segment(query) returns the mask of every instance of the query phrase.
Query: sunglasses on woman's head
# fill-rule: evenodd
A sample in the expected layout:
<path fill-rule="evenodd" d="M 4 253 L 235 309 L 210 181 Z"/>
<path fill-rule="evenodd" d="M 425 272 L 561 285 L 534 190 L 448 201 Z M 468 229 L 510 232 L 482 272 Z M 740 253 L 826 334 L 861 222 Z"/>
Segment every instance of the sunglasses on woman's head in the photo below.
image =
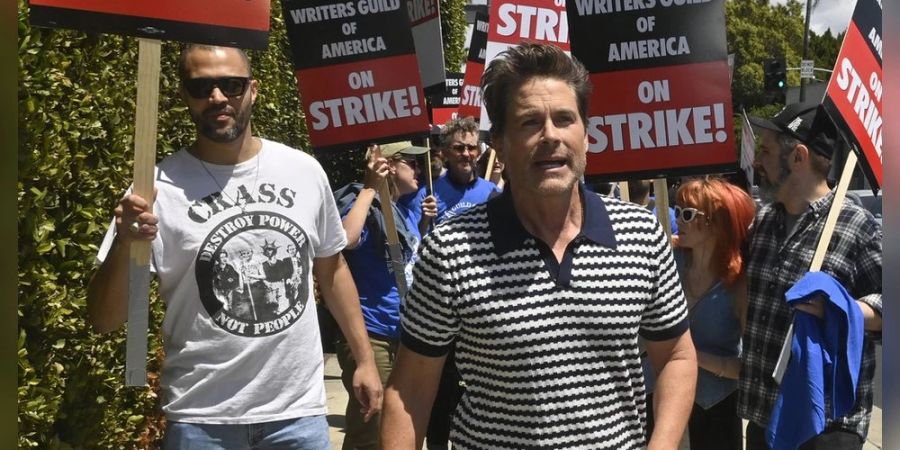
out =
<path fill-rule="evenodd" d="M 192 98 L 199 99 L 204 99 L 209 98 L 214 88 L 218 87 L 223 95 L 230 98 L 240 96 L 245 93 L 250 81 L 250 77 L 219 77 L 217 78 L 194 78 L 182 80 L 182 84 L 187 92 Z"/>
<path fill-rule="evenodd" d="M 705 216 L 705 213 L 695 208 L 689 207 L 683 208 L 679 206 L 674 206 L 675 215 L 676 219 L 681 219 L 683 223 L 688 223 L 693 221 L 697 216 L 701 215 Z"/>

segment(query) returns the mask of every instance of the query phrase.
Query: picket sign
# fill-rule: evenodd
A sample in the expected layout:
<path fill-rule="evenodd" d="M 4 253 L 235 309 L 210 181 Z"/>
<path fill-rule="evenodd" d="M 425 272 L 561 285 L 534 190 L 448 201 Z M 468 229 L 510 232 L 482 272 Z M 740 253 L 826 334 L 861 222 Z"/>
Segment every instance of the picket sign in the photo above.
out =
<path fill-rule="evenodd" d="M 156 155 L 161 41 L 143 38 L 138 38 L 139 46 L 135 131 L 134 183 L 132 192 L 147 201 L 152 212 L 154 193 L 154 170 Z M 146 363 L 149 321 L 150 241 L 133 241 L 130 245 L 129 268 L 129 287 L 126 356 L 126 386 L 146 386 Z"/>
<path fill-rule="evenodd" d="M 826 221 L 810 266 L 810 272 L 816 272 L 821 269 L 841 208 L 844 202 L 852 174 L 857 164 L 858 158 L 854 151 L 849 151 L 838 185 L 836 189 L 834 199 L 826 219 Z M 788 329 L 773 375 L 776 382 L 780 384 L 790 358 L 793 333 L 793 320 Z"/>

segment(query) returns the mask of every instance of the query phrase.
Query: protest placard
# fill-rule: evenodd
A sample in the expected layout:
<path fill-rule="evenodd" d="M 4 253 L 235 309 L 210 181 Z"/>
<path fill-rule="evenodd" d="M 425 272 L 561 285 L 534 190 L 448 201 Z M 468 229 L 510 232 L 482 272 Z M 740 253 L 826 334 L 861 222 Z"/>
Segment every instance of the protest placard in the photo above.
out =
<path fill-rule="evenodd" d="M 265 0 L 247 0 L 224 12 L 219 8 L 220 2 L 192 0 L 161 0 L 153 2 L 86 0 L 31 0 L 29 4 L 30 21 L 33 25 L 54 28 L 70 28 L 89 33 L 107 33 L 137 36 L 139 46 L 135 124 L 133 193 L 147 199 L 152 198 L 154 190 L 154 167 L 156 158 L 161 39 L 166 39 L 207 44 L 263 49 L 267 47 L 270 5 Z M 144 386 L 147 382 L 146 370 L 149 315 L 150 259 L 150 241 L 133 241 L 129 248 L 129 268 L 125 381 L 127 386 Z"/>
<path fill-rule="evenodd" d="M 399 0 L 367 0 L 345 1 L 323 0 L 282 0 L 283 11 L 309 135 L 313 147 L 332 149 L 362 147 L 369 143 L 395 141 L 428 133 L 428 118 L 406 3 Z"/>
<path fill-rule="evenodd" d="M 198 0 L 111 1 L 106 0 L 29 0 L 30 20 L 33 25 L 54 28 L 68 28 L 94 33 L 110 33 L 165 40 L 171 40 L 257 49 L 266 49 L 268 40 L 270 4 L 267 0 L 245 0 L 227 3 L 227 7 L 220 1 Z"/>
<path fill-rule="evenodd" d="M 442 91 L 444 87 L 445 67 L 443 42 L 438 0 L 407 0 L 407 5 L 414 43 L 418 60 L 421 80 L 426 97 Z"/>
<path fill-rule="evenodd" d="M 482 110 L 481 87 L 481 78 L 485 65 L 486 48 L 489 24 L 488 15 L 477 11 L 469 43 L 469 49 L 465 69 L 465 73 L 459 107 L 458 116 L 463 117 L 473 117 L 478 122 Z"/>
<path fill-rule="evenodd" d="M 445 81 L 442 91 L 433 96 L 429 97 L 429 103 L 431 115 L 430 121 L 434 125 L 441 126 L 449 120 L 457 116 L 457 112 L 460 102 L 464 78 L 464 74 L 457 72 L 446 72 Z"/>
<path fill-rule="evenodd" d="M 732 170 L 738 167 L 738 155 L 734 143 L 729 70 L 725 36 L 724 0 L 651 0 L 622 2 L 609 0 L 567 0 L 572 55 L 584 63 L 590 73 L 593 89 L 588 121 L 589 147 L 586 174 L 601 181 L 672 176 Z"/>
<path fill-rule="evenodd" d="M 488 64 L 502 52 L 510 47 L 525 42 L 543 43 L 556 45 L 568 53 L 570 49 L 569 42 L 569 23 L 567 19 L 566 5 L 565 0 L 554 0 L 549 2 L 545 0 L 526 0 L 506 1 L 499 0 L 491 2 L 490 24 L 487 39 L 484 64 Z M 480 115 L 480 130 L 489 132 L 490 122 L 485 112 Z"/>
<path fill-rule="evenodd" d="M 839 129 L 860 155 L 859 160 L 871 184 L 878 189 L 882 184 L 882 131 L 883 127 L 882 106 L 883 80 L 882 75 L 882 36 L 881 32 L 882 16 L 881 2 L 877 0 L 858 0 L 842 45 L 823 103 L 826 110 Z"/>

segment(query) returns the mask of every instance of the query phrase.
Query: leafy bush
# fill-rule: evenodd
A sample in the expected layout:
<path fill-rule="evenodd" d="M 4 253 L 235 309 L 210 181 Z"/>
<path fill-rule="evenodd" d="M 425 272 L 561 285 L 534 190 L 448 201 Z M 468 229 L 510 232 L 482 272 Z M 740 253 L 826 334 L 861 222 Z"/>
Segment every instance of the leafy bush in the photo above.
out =
<path fill-rule="evenodd" d="M 18 178 L 17 183 L 19 250 L 18 321 L 18 447 L 46 449 L 84 448 L 97 449 L 156 448 L 164 423 L 159 409 L 157 372 L 163 354 L 158 334 L 164 309 L 154 288 L 151 293 L 150 389 L 124 387 L 125 331 L 100 336 L 86 325 L 86 285 L 93 271 L 97 247 L 109 223 L 112 209 L 132 178 L 137 42 L 133 38 L 30 27 L 27 3 L 18 0 Z M 273 2 L 269 51 L 250 52 L 254 75 L 261 87 L 253 118 L 254 133 L 299 148 L 308 148 L 308 139 L 297 91 L 279 2 Z M 180 45 L 164 42 L 162 50 L 158 131 L 158 160 L 193 141 L 194 129 L 177 94 L 176 60 Z M 349 178 L 359 166 L 353 154 L 333 155 L 327 167 L 332 178 Z M 464 22 L 456 26 L 445 24 L 444 35 L 456 37 L 446 57 L 460 59 Z M 442 4 L 461 5 L 460 0 L 442 0 Z"/>

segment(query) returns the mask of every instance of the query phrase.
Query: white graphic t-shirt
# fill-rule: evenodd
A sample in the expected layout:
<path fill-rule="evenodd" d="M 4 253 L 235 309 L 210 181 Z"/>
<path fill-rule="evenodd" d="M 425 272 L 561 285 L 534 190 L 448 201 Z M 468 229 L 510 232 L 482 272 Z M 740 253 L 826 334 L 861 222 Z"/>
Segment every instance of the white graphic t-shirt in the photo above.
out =
<path fill-rule="evenodd" d="M 347 242 L 325 173 L 312 156 L 266 139 L 258 156 L 232 167 L 204 163 L 183 149 L 159 162 L 155 184 L 158 189 L 154 210 L 160 221 L 158 237 L 152 243 L 152 267 L 159 279 L 160 294 L 167 307 L 162 331 L 166 356 L 162 370 L 163 408 L 168 420 L 197 423 L 237 424 L 266 422 L 325 413 L 322 350 L 313 293 L 312 258 L 331 256 L 341 251 Z M 116 231 L 110 227 L 97 258 L 105 259 Z"/>

